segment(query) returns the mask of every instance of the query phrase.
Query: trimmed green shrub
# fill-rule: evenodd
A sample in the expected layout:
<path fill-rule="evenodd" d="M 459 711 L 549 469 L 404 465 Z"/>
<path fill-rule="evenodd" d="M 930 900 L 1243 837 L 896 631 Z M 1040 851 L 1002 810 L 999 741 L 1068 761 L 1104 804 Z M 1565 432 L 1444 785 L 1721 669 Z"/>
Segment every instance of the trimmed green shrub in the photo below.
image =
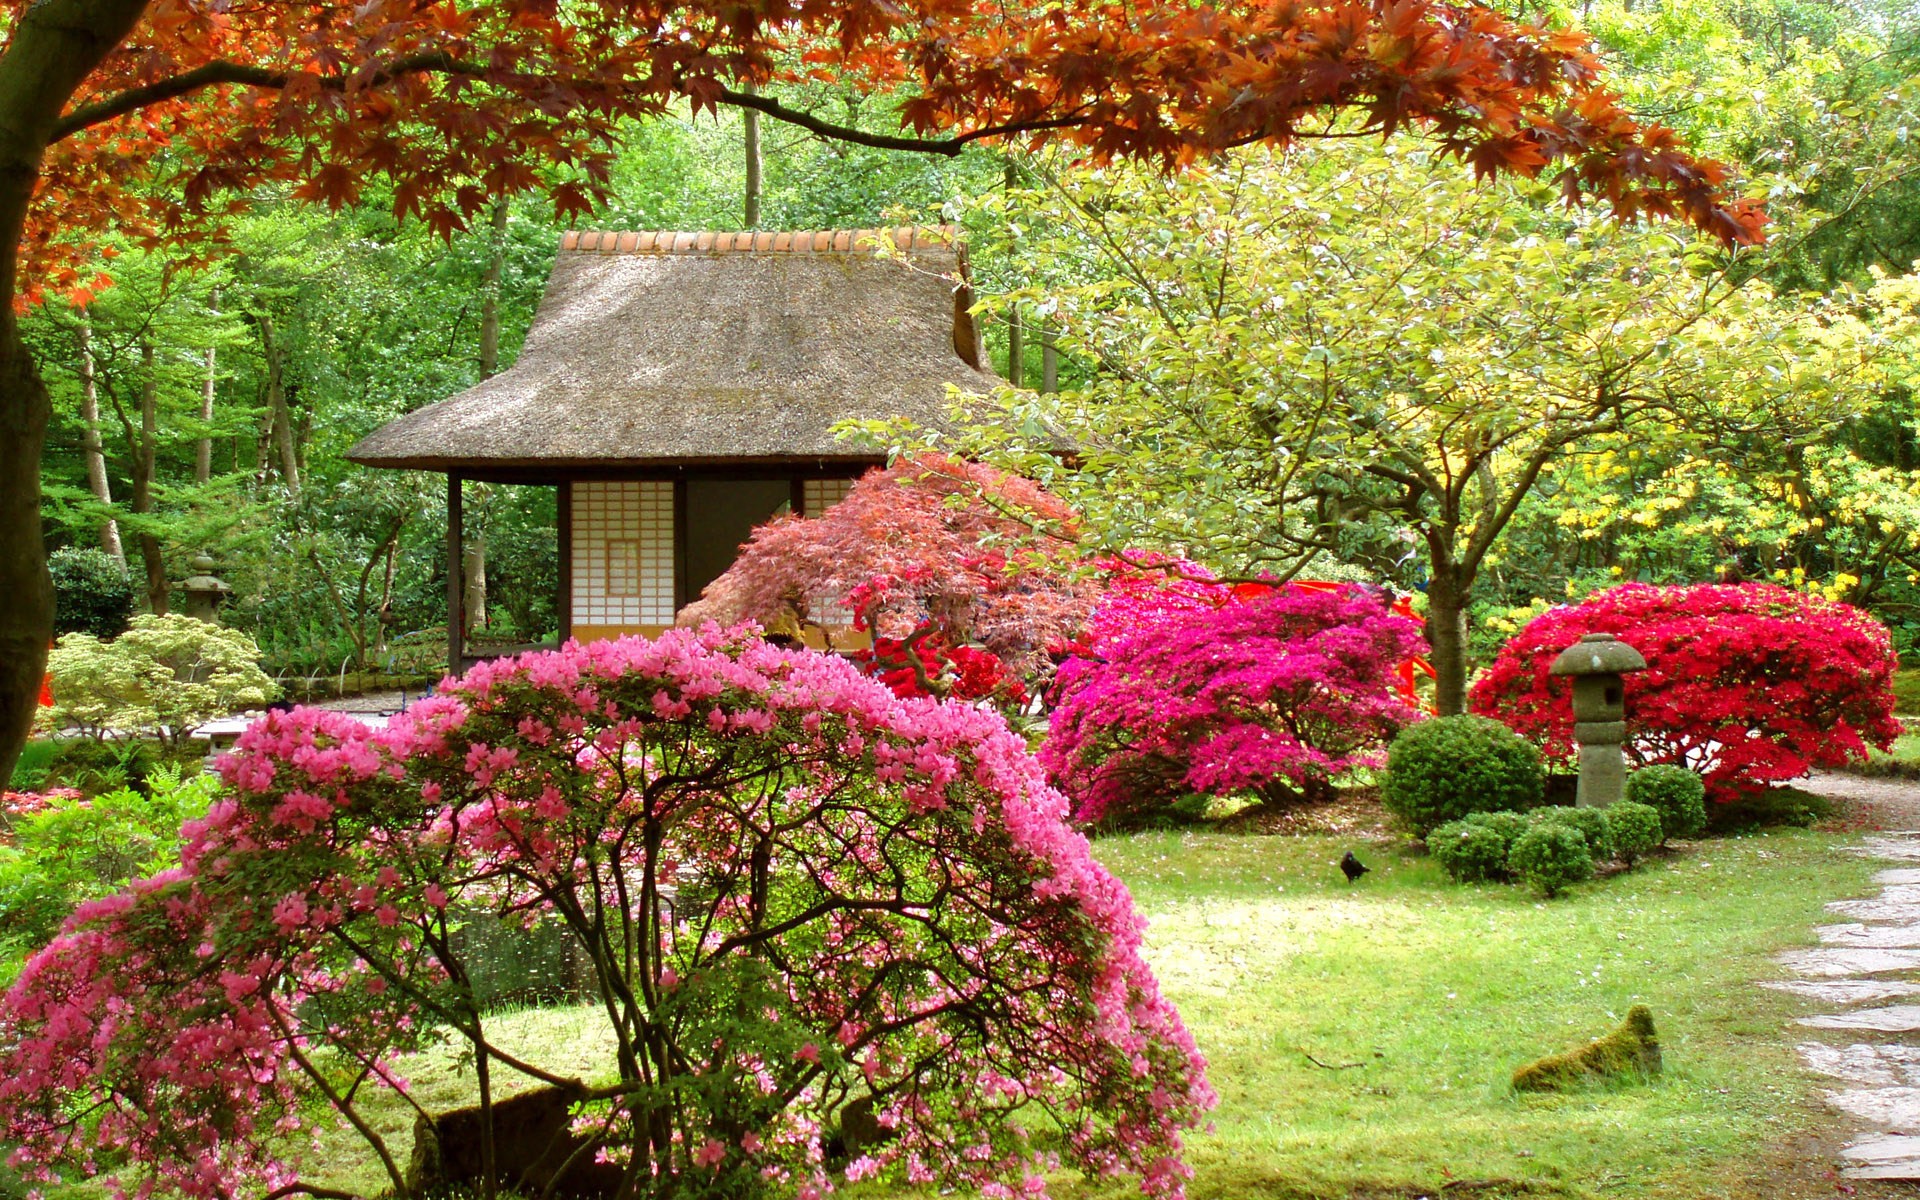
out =
<path fill-rule="evenodd" d="M 1607 810 L 1596 808 L 1562 807 L 1548 807 L 1535 810 L 1528 817 L 1534 823 L 1559 823 L 1573 828 L 1582 833 L 1594 862 L 1603 862 L 1614 858 L 1616 850 Z"/>
<path fill-rule="evenodd" d="M 1544 821 L 1516 840 L 1508 857 L 1508 869 L 1519 878 L 1537 888 L 1544 896 L 1553 897 L 1570 885 L 1590 878 L 1593 874 L 1594 862 L 1585 837 L 1577 827 L 1561 821 Z"/>
<path fill-rule="evenodd" d="M 85 633 L 104 640 L 114 638 L 128 628 L 136 605 L 132 580 L 126 568 L 102 550 L 87 548 L 65 548 L 52 552 L 46 561 L 55 592 L 55 633 Z"/>
<path fill-rule="evenodd" d="M 1426 838 L 1427 849 L 1450 877 L 1458 882 L 1478 882 L 1504 878 L 1507 870 L 1508 842 L 1498 831 L 1485 825 L 1463 821 L 1456 821 L 1434 828 Z"/>
<path fill-rule="evenodd" d="M 1660 811 L 1646 804 L 1623 800 L 1610 806 L 1605 810 L 1612 835 L 1615 855 L 1630 868 L 1637 860 L 1663 841 Z"/>
<path fill-rule="evenodd" d="M 1626 781 L 1625 800 L 1653 807 L 1659 814 L 1663 837 L 1694 838 L 1705 832 L 1708 823 L 1704 800 L 1705 786 L 1700 776 L 1683 767 L 1663 764 L 1645 767 L 1631 773 Z"/>
<path fill-rule="evenodd" d="M 1504 851 L 1509 851 L 1514 841 L 1532 827 L 1526 814 L 1510 811 L 1471 813 L 1463 819 L 1466 823 L 1485 827 L 1493 830 L 1502 837 Z"/>
<path fill-rule="evenodd" d="M 1435 827 L 1477 812 L 1526 809 L 1539 804 L 1542 786 L 1539 756 L 1536 748 L 1495 720 L 1471 714 L 1430 719 L 1401 731 L 1390 747 L 1381 798 L 1386 807 L 1422 838 Z"/>

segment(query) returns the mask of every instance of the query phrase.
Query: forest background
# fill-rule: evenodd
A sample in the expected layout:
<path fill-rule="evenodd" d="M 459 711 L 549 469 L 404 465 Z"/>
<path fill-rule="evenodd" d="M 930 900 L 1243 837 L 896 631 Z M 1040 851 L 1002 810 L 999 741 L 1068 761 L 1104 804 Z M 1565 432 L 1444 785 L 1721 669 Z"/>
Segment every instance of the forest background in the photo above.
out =
<path fill-rule="evenodd" d="M 373 669 L 432 672 L 445 644 L 444 492 L 437 477 L 360 469 L 343 458 L 355 439 L 395 416 L 452 394 L 512 361 L 540 295 L 563 227 L 540 196 L 496 206 L 489 221 L 447 239 L 396 219 L 377 188 L 337 213 L 265 192 L 233 223 L 230 254 L 190 263 L 120 245 L 110 286 L 44 303 L 21 326 L 55 393 L 44 477 L 48 542 L 69 575 L 88 569 L 66 550 L 98 550 L 127 562 L 142 609 L 165 611 L 202 552 L 235 589 L 224 619 L 258 639 L 268 671 L 289 682 Z M 1902 651 L 1920 649 L 1920 441 L 1902 344 L 1868 387 L 1846 390 L 1846 410 L 1804 424 L 1667 421 L 1659 438 L 1598 425 L 1543 463 L 1491 541 L 1466 603 L 1467 656 L 1484 660 L 1529 612 L 1623 580 L 1674 582 L 1727 578 L 1778 580 L 1868 607 L 1894 630 Z M 1699 150 L 1740 164 L 1777 223 L 1769 247 L 1730 254 L 1665 228 L 1687 271 L 1766 283 L 1782 303 L 1819 314 L 1878 315 L 1877 280 L 1909 271 L 1920 254 L 1920 168 L 1912 142 L 1920 109 L 1920 15 L 1899 7 L 1776 0 L 1640 0 L 1529 12 L 1529 19 L 1586 25 L 1597 37 L 1632 110 L 1674 126 Z M 996 368 L 1011 381 L 1098 400 L 1101 381 L 1136 377 L 1075 320 L 1071 293 L 1127 270 L 1068 229 L 1090 176 L 1067 157 L 1028 159 L 985 148 L 939 159 L 821 140 L 785 124 L 754 131 L 761 162 L 749 187 L 749 134 L 737 109 L 715 116 L 658 118 L 633 132 L 604 206 L 578 225 L 609 229 L 827 228 L 945 220 L 963 222 Z M 1102 541 L 1185 551 L 1229 576 L 1290 571 L 1368 579 L 1424 594 L 1434 561 L 1416 545 L 1436 517 L 1432 505 L 1347 515 L 1338 539 L 1248 536 L 1240 506 L 1202 486 L 1154 512 L 1115 501 L 1114 473 L 1057 471 L 1045 481 L 1082 508 Z M 468 602 L 481 640 L 514 645 L 553 636 L 557 564 L 553 490 L 491 486 L 470 489 L 468 569 L 484 564 L 484 603 Z M 890 132 L 898 121 L 883 102 L 816 88 L 805 106 L 841 124 Z M 1546 240 L 1578 238 L 1588 218 L 1554 209 L 1544 186 L 1486 184 L 1539 221 Z M 1297 152 L 1305 196 L 1378 147 L 1331 152 L 1323 141 Z M 1012 400 L 1016 418 L 1059 419 L 1061 403 Z M 1162 461 L 1146 443 L 1104 460 Z M 1405 292 L 1409 327 L 1432 297 Z M 981 448 L 1027 467 L 1017 445 Z M 1323 511 L 1273 518 L 1324 525 Z"/>

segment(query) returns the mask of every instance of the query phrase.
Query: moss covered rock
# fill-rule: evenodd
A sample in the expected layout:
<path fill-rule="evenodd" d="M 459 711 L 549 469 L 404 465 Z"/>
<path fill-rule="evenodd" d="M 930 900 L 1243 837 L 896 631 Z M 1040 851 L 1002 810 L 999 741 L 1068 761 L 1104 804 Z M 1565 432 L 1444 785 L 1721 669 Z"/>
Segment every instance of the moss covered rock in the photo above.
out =
<path fill-rule="evenodd" d="M 1589 1084 L 1650 1079 L 1662 1072 L 1661 1052 L 1650 1011 L 1644 1004 L 1631 1007 L 1625 1020 L 1609 1034 L 1576 1050 L 1541 1058 L 1516 1070 L 1511 1084 L 1517 1091 L 1552 1092 L 1572 1090 Z"/>

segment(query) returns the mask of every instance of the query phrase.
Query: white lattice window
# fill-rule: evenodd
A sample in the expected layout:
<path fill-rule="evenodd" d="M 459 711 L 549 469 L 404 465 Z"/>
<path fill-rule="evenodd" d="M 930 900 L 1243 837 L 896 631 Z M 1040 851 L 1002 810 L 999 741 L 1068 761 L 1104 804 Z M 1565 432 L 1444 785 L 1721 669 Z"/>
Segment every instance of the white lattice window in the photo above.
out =
<path fill-rule="evenodd" d="M 618 626 L 670 625 L 674 618 L 674 501 L 671 481 L 581 481 L 572 483 L 572 620 L 574 624 Z"/>
<path fill-rule="evenodd" d="M 851 490 L 854 480 L 843 479 L 811 479 L 803 481 L 802 488 L 803 515 L 808 518 L 817 517 L 844 498 Z M 811 620 L 829 628 L 850 626 L 853 620 L 853 612 L 841 605 L 815 602 L 808 613 Z"/>

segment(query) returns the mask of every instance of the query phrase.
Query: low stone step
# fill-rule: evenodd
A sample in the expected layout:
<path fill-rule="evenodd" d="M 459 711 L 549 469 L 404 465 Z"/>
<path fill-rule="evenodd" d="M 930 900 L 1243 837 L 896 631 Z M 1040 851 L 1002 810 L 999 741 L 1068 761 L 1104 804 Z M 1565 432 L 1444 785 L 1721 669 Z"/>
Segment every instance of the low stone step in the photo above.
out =
<path fill-rule="evenodd" d="M 1864 1179 L 1920 1179 L 1920 1137 L 1901 1134 L 1880 1134 L 1859 1138 L 1841 1149 L 1841 1157 L 1854 1165 L 1843 1169 L 1841 1174 L 1847 1178 Z"/>
<path fill-rule="evenodd" d="M 1815 926 L 1815 931 L 1822 944 L 1841 947 L 1894 948 L 1920 947 L 1920 925 L 1872 926 L 1858 923 Z"/>
<path fill-rule="evenodd" d="M 1847 900 L 1831 902 L 1825 906 L 1828 911 L 1853 918 L 1858 921 L 1900 923 L 1920 923 L 1920 902 L 1899 902 L 1882 899 L 1878 900 Z"/>
<path fill-rule="evenodd" d="M 1775 961 L 1797 973 L 1810 976 L 1841 977 L 1882 973 L 1920 968 L 1920 950 L 1832 947 L 1791 951 L 1776 956 Z"/>
<path fill-rule="evenodd" d="M 1909 1129 L 1920 1130 L 1920 1088 L 1896 1085 L 1887 1087 L 1852 1089 L 1827 1093 L 1827 1102 L 1839 1111 L 1888 1128 L 1890 1132 L 1903 1133 Z"/>
<path fill-rule="evenodd" d="M 1894 835 L 1867 837 L 1861 845 L 1842 848 L 1845 852 L 1894 861 L 1920 861 L 1920 841 L 1908 836 Z"/>
<path fill-rule="evenodd" d="M 1814 1028 L 1864 1030 L 1887 1032 L 1901 1032 L 1920 1031 L 1920 1005 L 1898 1005 L 1872 1009 L 1856 1010 L 1850 1013 L 1821 1015 L 1797 1018 L 1799 1024 Z"/>
<path fill-rule="evenodd" d="M 1878 872 L 1874 877 L 1874 882 L 1884 885 L 1897 885 L 1920 884 L 1920 868 L 1893 868 Z"/>
<path fill-rule="evenodd" d="M 1920 983 L 1892 980 L 1790 980 L 1786 981 L 1762 981 L 1760 986 L 1832 1004 L 1858 1004 L 1920 993 Z"/>
<path fill-rule="evenodd" d="M 1920 1087 L 1920 1047 L 1897 1044 L 1888 1045 L 1861 1043 L 1839 1046 L 1815 1041 L 1796 1045 L 1796 1051 L 1804 1064 L 1815 1072 L 1865 1087 Z"/>

